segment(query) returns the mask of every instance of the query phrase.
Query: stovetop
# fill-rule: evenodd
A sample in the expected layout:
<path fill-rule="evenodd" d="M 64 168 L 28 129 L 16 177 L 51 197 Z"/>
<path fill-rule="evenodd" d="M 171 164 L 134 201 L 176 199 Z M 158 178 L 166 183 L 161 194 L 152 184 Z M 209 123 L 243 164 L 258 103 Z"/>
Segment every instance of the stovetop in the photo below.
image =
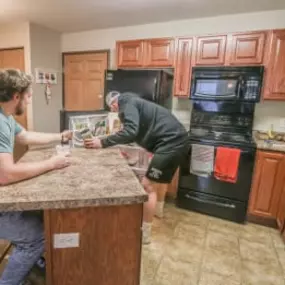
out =
<path fill-rule="evenodd" d="M 202 142 L 212 142 L 216 144 L 229 145 L 243 146 L 254 147 L 256 146 L 255 142 L 252 137 L 250 133 L 232 132 L 228 130 L 215 130 L 203 128 L 201 128 L 195 127 L 197 128 L 192 128 L 190 129 L 189 134 L 190 140 L 194 140 Z"/>

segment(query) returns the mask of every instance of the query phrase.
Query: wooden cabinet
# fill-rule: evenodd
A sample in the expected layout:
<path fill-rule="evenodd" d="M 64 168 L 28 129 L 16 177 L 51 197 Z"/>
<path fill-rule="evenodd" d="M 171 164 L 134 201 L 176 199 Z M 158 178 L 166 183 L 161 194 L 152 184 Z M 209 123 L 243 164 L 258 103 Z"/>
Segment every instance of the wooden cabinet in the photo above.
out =
<path fill-rule="evenodd" d="M 147 67 L 172 67 L 174 63 L 175 41 L 171 38 L 167 38 L 169 39 L 156 39 L 148 40 L 144 42 L 145 46 L 145 61 L 144 65 Z"/>
<path fill-rule="evenodd" d="M 278 206 L 277 219 L 277 224 L 280 231 L 282 231 L 284 229 L 285 223 L 285 185 L 283 185 L 283 187 L 280 201 Z"/>
<path fill-rule="evenodd" d="M 255 170 L 249 206 L 249 214 L 253 216 L 271 219 L 276 220 L 278 211 L 278 208 L 282 191 L 284 187 L 284 182 L 285 174 L 284 170 L 285 164 L 285 155 L 282 153 L 267 152 L 263 151 L 258 151 L 256 161 Z"/>
<path fill-rule="evenodd" d="M 197 65 L 224 65 L 225 63 L 226 48 L 227 36 L 225 35 L 221 35 L 219 36 L 211 36 L 197 37 L 196 40 L 196 44 L 194 60 L 194 64 Z"/>
<path fill-rule="evenodd" d="M 264 99 L 281 100 L 285 100 L 285 30 L 276 30 L 271 33 L 270 44 L 270 48 L 268 52 L 268 59 L 266 77 L 266 83 L 265 90 Z"/>
<path fill-rule="evenodd" d="M 178 168 L 171 182 L 168 186 L 166 195 L 172 198 L 176 198 L 178 189 L 179 177 L 179 170 Z"/>
<path fill-rule="evenodd" d="M 228 39 L 230 40 L 228 45 L 229 49 L 228 54 L 229 52 L 229 65 L 258 65 L 263 63 L 266 42 L 267 36 L 267 31 L 262 31 L 260 32 L 242 33 L 238 33 L 230 35 Z"/>
<path fill-rule="evenodd" d="M 174 94 L 177 96 L 186 96 L 188 97 L 190 93 L 190 82 L 192 67 L 191 62 L 193 42 L 193 38 L 179 38 L 177 41 L 177 51 L 175 63 L 174 86 Z"/>
<path fill-rule="evenodd" d="M 143 41 L 138 40 L 134 40 L 132 41 L 123 41 L 117 42 L 117 63 L 118 67 L 139 67 L 143 66 Z"/>
<path fill-rule="evenodd" d="M 139 40 L 127 41 L 123 41 L 117 42 L 117 68 L 132 67 L 173 67 L 174 63 L 175 49 L 175 42 L 173 38 L 162 38 L 160 39 Z"/>

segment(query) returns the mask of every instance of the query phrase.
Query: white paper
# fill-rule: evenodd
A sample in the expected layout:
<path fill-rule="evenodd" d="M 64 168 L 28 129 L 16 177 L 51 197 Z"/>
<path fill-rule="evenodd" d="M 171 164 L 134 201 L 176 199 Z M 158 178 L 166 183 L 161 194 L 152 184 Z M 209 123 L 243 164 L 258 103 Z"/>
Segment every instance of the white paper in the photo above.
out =
<path fill-rule="evenodd" d="M 54 248 L 74 248 L 79 247 L 79 242 L 80 238 L 79 233 L 67 233 L 63 234 L 54 234 Z"/>

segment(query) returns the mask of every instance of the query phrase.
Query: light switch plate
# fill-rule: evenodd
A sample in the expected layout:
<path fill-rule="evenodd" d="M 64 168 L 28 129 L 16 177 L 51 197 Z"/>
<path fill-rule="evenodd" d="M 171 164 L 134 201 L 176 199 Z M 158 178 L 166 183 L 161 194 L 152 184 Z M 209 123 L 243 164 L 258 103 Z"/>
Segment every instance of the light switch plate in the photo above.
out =
<path fill-rule="evenodd" d="M 79 242 L 80 238 L 79 233 L 62 233 L 60 234 L 54 234 L 54 246 L 52 246 L 56 249 L 63 248 L 74 248 L 79 247 Z"/>

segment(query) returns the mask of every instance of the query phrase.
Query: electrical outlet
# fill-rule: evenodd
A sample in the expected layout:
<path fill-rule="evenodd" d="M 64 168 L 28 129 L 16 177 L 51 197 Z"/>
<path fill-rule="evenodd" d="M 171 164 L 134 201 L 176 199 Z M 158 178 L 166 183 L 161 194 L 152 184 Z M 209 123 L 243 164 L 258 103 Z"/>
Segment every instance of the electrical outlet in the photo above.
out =
<path fill-rule="evenodd" d="M 283 119 L 280 119 L 280 127 L 285 130 L 285 118 L 281 118 Z"/>

